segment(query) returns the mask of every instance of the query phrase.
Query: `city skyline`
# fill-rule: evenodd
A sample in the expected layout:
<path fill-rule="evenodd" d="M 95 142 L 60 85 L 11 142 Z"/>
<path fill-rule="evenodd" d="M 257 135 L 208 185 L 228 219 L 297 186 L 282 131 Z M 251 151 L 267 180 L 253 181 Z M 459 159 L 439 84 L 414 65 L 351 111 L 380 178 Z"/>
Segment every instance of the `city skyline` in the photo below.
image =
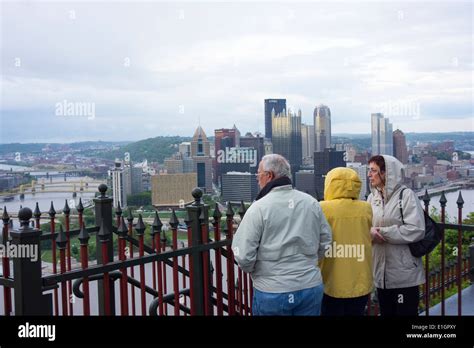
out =
<path fill-rule="evenodd" d="M 320 1 L 300 4 L 271 3 L 233 4 L 224 2 L 209 4 L 180 3 L 113 4 L 97 3 L 24 3 L 2 2 L 2 75 L 0 143 L 23 142 L 67 142 L 93 140 L 138 140 L 161 135 L 192 135 L 197 123 L 210 135 L 214 129 L 237 124 L 244 135 L 247 131 L 265 133 L 264 98 L 287 99 L 287 109 L 302 110 L 302 123 L 310 123 L 315 105 L 324 104 L 331 108 L 332 134 L 348 133 L 365 134 L 370 132 L 370 114 L 379 112 L 390 118 L 394 127 L 407 133 L 473 130 L 472 107 L 472 3 L 465 1 L 436 1 L 426 7 L 423 2 L 335 3 Z"/>

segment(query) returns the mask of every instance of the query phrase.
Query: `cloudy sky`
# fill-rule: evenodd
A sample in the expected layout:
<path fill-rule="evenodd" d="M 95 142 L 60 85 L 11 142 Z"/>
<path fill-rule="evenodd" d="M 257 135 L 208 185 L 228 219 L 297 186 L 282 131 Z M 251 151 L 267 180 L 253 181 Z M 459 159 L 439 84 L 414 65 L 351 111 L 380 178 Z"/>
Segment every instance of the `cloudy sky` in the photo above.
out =
<path fill-rule="evenodd" d="M 137 140 L 160 135 L 192 135 L 199 122 L 209 135 L 214 129 L 231 127 L 235 123 L 242 132 L 264 131 L 264 98 L 286 98 L 288 107 L 302 110 L 303 122 L 312 124 L 314 106 L 324 104 L 331 108 L 333 133 L 370 133 L 370 113 L 380 111 L 390 118 L 395 128 L 408 132 L 473 131 L 473 1 L 422 1 L 310 1 L 295 3 L 287 1 L 231 2 L 86 1 L 82 2 L 8 2 L 1 2 L 1 101 L 0 142 L 66 142 L 86 140 Z"/>

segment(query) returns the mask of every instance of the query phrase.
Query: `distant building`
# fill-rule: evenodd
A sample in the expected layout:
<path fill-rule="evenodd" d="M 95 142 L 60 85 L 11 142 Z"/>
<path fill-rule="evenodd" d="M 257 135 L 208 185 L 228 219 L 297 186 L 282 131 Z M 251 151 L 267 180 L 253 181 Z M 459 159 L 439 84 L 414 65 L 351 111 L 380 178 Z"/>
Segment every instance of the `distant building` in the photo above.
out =
<path fill-rule="evenodd" d="M 412 178 L 413 178 L 419 175 L 425 175 L 427 174 L 426 169 L 426 167 L 422 165 L 408 165 L 406 169 L 406 176 Z"/>
<path fill-rule="evenodd" d="M 183 173 L 190 173 L 194 172 L 194 162 L 192 158 L 186 157 L 184 158 L 183 159 Z"/>
<path fill-rule="evenodd" d="M 435 177 L 437 177 L 441 178 L 445 180 L 447 179 L 447 174 L 449 166 L 447 165 L 441 164 L 437 164 L 433 166 L 433 172 Z M 438 163 L 440 162 L 439 160 Z"/>
<path fill-rule="evenodd" d="M 164 159 L 164 163 L 165 167 L 168 174 L 179 174 L 184 173 L 183 164 L 183 159 L 181 158 L 177 158 L 180 156 L 172 156 L 174 157 Z"/>
<path fill-rule="evenodd" d="M 232 148 L 226 148 L 217 159 L 217 161 L 220 165 L 220 169 L 221 175 L 225 173 L 232 172 L 249 172 L 253 174 L 257 173 L 258 165 L 258 152 L 256 149 L 247 147 L 236 147 Z M 219 184 L 223 181 L 221 176 L 218 180 Z"/>
<path fill-rule="evenodd" d="M 367 194 L 367 197 L 370 192 L 370 187 L 368 181 L 367 171 L 368 169 L 367 165 L 364 165 L 360 163 L 354 162 L 347 162 L 347 167 L 354 169 L 357 173 L 361 181 L 361 188 L 359 198 L 361 200 L 366 200 L 366 196 Z"/>
<path fill-rule="evenodd" d="M 240 146 L 240 132 L 237 128 L 235 124 L 234 124 L 233 128 L 229 129 L 228 128 L 216 129 L 214 132 L 215 140 L 214 140 L 216 152 L 225 148 L 226 147 L 236 147 Z"/>
<path fill-rule="evenodd" d="M 449 170 L 447 173 L 447 179 L 450 181 L 456 180 L 461 178 L 460 173 L 455 170 Z"/>
<path fill-rule="evenodd" d="M 194 172 L 194 162 L 192 158 L 183 156 L 182 152 L 179 152 L 164 160 L 164 165 L 166 170 L 168 174 L 189 173 Z"/>
<path fill-rule="evenodd" d="M 201 156 L 193 157 L 193 172 L 197 174 L 197 186 L 202 189 L 206 193 L 212 193 L 212 168 L 213 160 L 211 157 L 205 156 L 199 157 Z"/>
<path fill-rule="evenodd" d="M 273 154 L 273 145 L 271 141 L 269 140 L 265 140 L 264 143 L 264 155 Z"/>
<path fill-rule="evenodd" d="M 355 162 L 355 157 L 357 153 L 356 148 L 352 146 L 348 146 L 346 149 L 346 154 L 347 162 Z"/>
<path fill-rule="evenodd" d="M 442 179 L 438 177 L 439 178 L 436 178 L 432 175 L 420 175 L 413 178 L 413 187 L 418 190 L 430 185 L 435 184 L 442 182 Z"/>
<path fill-rule="evenodd" d="M 125 189 L 124 174 L 122 164 L 122 162 L 116 160 L 114 169 L 110 171 L 111 181 L 112 179 L 112 188 L 113 204 L 114 208 L 118 208 L 119 203 L 122 208 L 127 207 L 127 194 Z"/>
<path fill-rule="evenodd" d="M 191 142 L 191 157 L 200 156 L 210 156 L 210 143 L 204 131 L 201 126 L 198 126 L 198 127 L 195 132 L 193 138 Z"/>
<path fill-rule="evenodd" d="M 6 173 L 8 174 L 0 174 L 0 190 L 9 190 L 20 185 L 28 182 L 27 178 L 21 174 L 10 174 Z"/>
<path fill-rule="evenodd" d="M 258 194 L 258 186 L 257 179 L 255 174 L 240 172 L 230 172 L 222 175 L 222 200 L 230 202 L 238 202 L 242 201 L 247 202 L 253 202 Z"/>
<path fill-rule="evenodd" d="M 284 157 L 289 161 L 293 175 L 302 166 L 302 151 L 301 128 L 301 110 L 299 110 L 298 114 L 293 114 L 290 110 L 288 113 L 272 114 L 272 124 L 273 128 L 272 133 L 273 153 L 282 155 Z"/>
<path fill-rule="evenodd" d="M 406 138 L 404 134 L 401 130 L 398 129 L 393 132 L 393 145 L 394 155 L 398 160 L 404 164 L 408 164 L 408 151 L 406 142 Z"/>
<path fill-rule="evenodd" d="M 373 113 L 371 116 L 372 142 L 372 155 L 389 155 L 393 156 L 393 127 L 388 118 L 384 118 L 382 113 Z"/>
<path fill-rule="evenodd" d="M 191 155 L 191 143 L 189 142 L 182 142 L 178 147 L 179 150 L 177 151 L 182 154 L 183 158 L 192 156 Z"/>
<path fill-rule="evenodd" d="M 323 152 L 327 148 L 331 148 L 331 113 L 330 108 L 326 106 L 321 104 L 314 109 L 313 118 L 314 118 L 315 144 L 315 152 Z"/>
<path fill-rule="evenodd" d="M 130 195 L 137 194 L 143 192 L 143 188 L 142 169 L 133 167 L 131 163 L 128 165 L 124 165 L 123 170 L 123 179 L 124 191 L 126 195 Z"/>
<path fill-rule="evenodd" d="M 295 173 L 295 188 L 300 191 L 308 194 L 316 198 L 315 179 L 314 174 L 314 170 L 301 170 Z"/>
<path fill-rule="evenodd" d="M 259 164 L 261 159 L 265 154 L 264 139 L 260 134 L 255 135 L 255 136 L 248 132 L 245 136 L 240 138 L 240 146 L 242 147 L 253 148 L 257 150 L 257 168 Z"/>
<path fill-rule="evenodd" d="M 197 173 L 197 186 L 204 190 L 207 194 L 208 193 L 212 192 L 212 176 L 213 160 L 210 154 L 210 143 L 203 129 L 199 126 L 196 130 L 191 143 L 191 154 L 193 162 L 193 172 Z"/>
<path fill-rule="evenodd" d="M 434 156 L 423 156 L 422 159 L 422 164 L 427 167 L 428 167 L 431 172 L 433 168 L 433 166 L 437 164 L 437 158 Z"/>
<path fill-rule="evenodd" d="M 344 151 L 337 151 L 334 149 L 327 148 L 322 152 L 314 152 L 314 167 L 315 187 L 317 199 L 321 200 L 324 199 L 324 183 L 326 175 L 331 169 L 338 167 L 346 167 L 346 163 L 344 160 Z"/>
<path fill-rule="evenodd" d="M 147 172 L 142 172 L 142 183 L 143 191 L 151 191 L 151 174 L 150 174 Z"/>
<path fill-rule="evenodd" d="M 132 194 L 138 194 L 144 191 L 143 184 L 143 172 L 141 168 L 133 167 L 131 168 L 132 174 Z"/>
<path fill-rule="evenodd" d="M 302 124 L 301 126 L 302 140 L 302 152 L 303 162 L 304 164 L 308 164 L 313 162 L 313 157 L 315 142 L 314 131 L 314 127 L 315 126 L 311 125 Z"/>
<path fill-rule="evenodd" d="M 366 152 L 364 153 L 357 153 L 354 157 L 353 162 L 357 162 L 363 164 L 368 164 L 369 156 L 370 155 Z"/>
<path fill-rule="evenodd" d="M 333 145 L 336 150 L 336 151 L 340 151 L 344 152 L 344 158 L 346 162 L 355 162 L 356 152 L 355 148 L 350 144 L 346 143 L 339 143 L 334 145 Z"/>
<path fill-rule="evenodd" d="M 286 99 L 265 99 L 264 102 L 265 124 L 265 138 L 271 140 L 272 140 L 272 133 L 273 129 L 272 120 L 272 112 L 276 115 L 283 113 L 286 113 Z"/>
<path fill-rule="evenodd" d="M 442 152 L 449 153 L 447 154 L 452 154 L 454 151 L 455 150 L 454 145 L 454 141 L 450 141 L 445 141 L 440 143 L 436 145 L 436 150 Z"/>
<path fill-rule="evenodd" d="M 223 163 L 221 168 L 222 170 L 222 174 L 220 175 L 225 174 L 231 172 L 248 172 L 254 174 L 257 172 L 257 167 L 252 167 L 251 168 L 250 163 Z M 220 179 L 221 183 L 222 179 Z"/>
<path fill-rule="evenodd" d="M 152 186 L 152 204 L 157 207 L 174 207 L 191 202 L 194 200 L 191 193 L 197 185 L 197 173 L 187 173 L 185 174 L 160 174 L 151 176 Z"/>
<path fill-rule="evenodd" d="M 240 145 L 240 132 L 234 124 L 234 127 L 230 129 L 225 128 L 219 129 L 214 130 L 215 141 L 214 139 L 215 147 L 215 151 L 214 174 L 214 182 L 218 183 L 221 177 L 221 164 L 219 160 L 219 155 L 223 152 L 228 148 L 239 147 Z"/>

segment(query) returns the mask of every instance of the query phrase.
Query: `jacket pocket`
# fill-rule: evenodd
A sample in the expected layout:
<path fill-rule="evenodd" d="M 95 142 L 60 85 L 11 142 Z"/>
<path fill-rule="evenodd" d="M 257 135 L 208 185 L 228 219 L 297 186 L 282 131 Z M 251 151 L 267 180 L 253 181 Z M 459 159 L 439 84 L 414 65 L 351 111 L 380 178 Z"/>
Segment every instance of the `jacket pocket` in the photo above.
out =
<path fill-rule="evenodd" d="M 408 245 L 403 245 L 401 256 L 402 256 L 402 263 L 405 269 L 412 270 L 418 268 L 419 264 L 418 265 L 418 260 L 414 257 L 412 255 L 409 249 Z"/>

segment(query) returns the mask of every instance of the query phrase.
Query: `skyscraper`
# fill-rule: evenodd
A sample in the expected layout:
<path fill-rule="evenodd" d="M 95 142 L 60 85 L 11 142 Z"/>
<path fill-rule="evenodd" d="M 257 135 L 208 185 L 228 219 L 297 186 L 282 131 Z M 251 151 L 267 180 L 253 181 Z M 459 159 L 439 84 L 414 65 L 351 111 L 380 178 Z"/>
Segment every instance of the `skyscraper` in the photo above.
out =
<path fill-rule="evenodd" d="M 302 161 L 302 151 L 301 128 L 301 110 L 298 111 L 298 115 L 294 114 L 290 111 L 285 110 L 279 114 L 272 113 L 272 133 L 273 153 L 282 155 L 289 161 L 294 174 L 301 167 Z"/>
<path fill-rule="evenodd" d="M 331 113 L 329 107 L 321 104 L 315 108 L 313 116 L 314 116 L 315 143 L 315 152 L 323 152 L 327 148 L 331 148 Z"/>
<path fill-rule="evenodd" d="M 208 156 L 197 156 L 193 158 L 193 172 L 197 173 L 197 186 L 202 189 L 206 193 L 212 193 L 212 169 L 213 159 Z"/>
<path fill-rule="evenodd" d="M 404 133 L 400 130 L 398 129 L 393 132 L 393 142 L 394 156 L 404 164 L 408 164 L 408 152 L 406 143 L 406 139 Z"/>
<path fill-rule="evenodd" d="M 191 155 L 194 163 L 193 167 L 193 171 L 197 173 L 197 186 L 203 189 L 206 193 L 210 193 L 212 190 L 212 167 L 213 161 L 210 155 L 210 143 L 203 129 L 199 126 L 198 126 L 191 142 Z"/>
<path fill-rule="evenodd" d="M 116 209 L 119 204 L 123 208 L 127 206 L 126 194 L 125 190 L 124 179 L 124 174 L 122 166 L 122 162 L 118 160 L 115 161 L 115 166 L 113 170 L 111 170 L 112 186 L 113 201 L 113 205 Z"/>
<path fill-rule="evenodd" d="M 284 112 L 286 109 L 286 99 L 264 99 L 265 115 L 265 138 L 272 140 L 272 134 L 273 130 L 272 125 L 272 111 L 277 115 Z"/>
<path fill-rule="evenodd" d="M 313 163 L 312 162 L 314 151 L 315 140 L 314 135 L 314 126 L 312 125 L 307 125 L 303 124 L 301 125 L 302 137 L 302 152 L 303 162 L 305 162 L 305 164 L 308 164 Z"/>
<path fill-rule="evenodd" d="M 314 170 L 301 170 L 295 173 L 295 188 L 300 191 L 308 194 L 314 197 L 316 197 L 315 183 Z"/>
<path fill-rule="evenodd" d="M 393 155 L 393 128 L 388 118 L 384 118 L 382 113 L 373 113 L 371 116 L 372 142 L 372 155 Z"/>
<path fill-rule="evenodd" d="M 201 126 L 198 126 L 198 127 L 195 132 L 193 138 L 191 142 L 191 155 L 192 157 L 199 156 L 210 156 L 210 143 L 204 131 Z"/>
<path fill-rule="evenodd" d="M 240 146 L 242 147 L 246 147 L 253 148 L 257 150 L 257 168 L 261 159 L 265 154 L 264 145 L 264 138 L 258 134 L 252 135 L 251 133 L 247 133 L 245 136 L 240 138 Z"/>
<path fill-rule="evenodd" d="M 238 202 L 242 201 L 247 202 L 252 202 L 256 197 L 258 193 L 258 186 L 257 182 L 256 175 L 248 172 L 229 172 L 222 175 L 222 200 L 230 202 Z"/>
<path fill-rule="evenodd" d="M 215 130 L 215 151 L 214 172 L 214 182 L 218 184 L 221 174 L 221 163 L 217 160 L 220 152 L 225 150 L 226 148 L 239 147 L 240 145 L 240 132 L 234 124 L 234 127 L 230 129 L 224 128 Z"/>

